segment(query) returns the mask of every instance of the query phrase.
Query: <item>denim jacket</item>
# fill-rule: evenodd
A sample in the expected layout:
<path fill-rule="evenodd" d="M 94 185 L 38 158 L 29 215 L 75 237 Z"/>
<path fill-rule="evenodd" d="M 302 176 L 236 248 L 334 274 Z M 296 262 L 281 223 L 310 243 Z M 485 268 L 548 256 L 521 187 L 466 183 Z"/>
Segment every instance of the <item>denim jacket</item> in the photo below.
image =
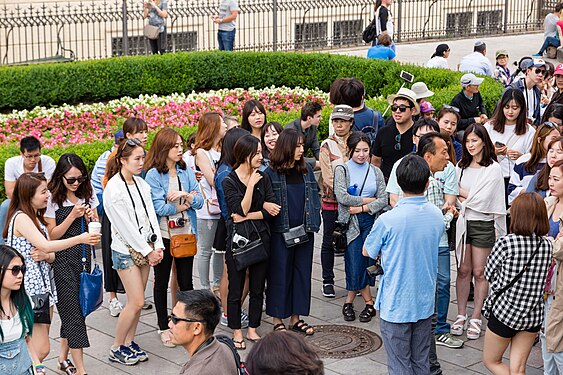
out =
<path fill-rule="evenodd" d="M 217 197 L 220 205 L 221 213 L 226 223 L 228 219 L 228 210 L 222 183 L 225 177 L 226 177 L 230 174 L 232 170 L 231 166 L 227 165 L 226 163 L 222 163 L 217 169 L 215 174 L 214 181 L 214 185 L 216 189 L 217 193 Z"/>
<path fill-rule="evenodd" d="M 281 205 L 281 209 L 279 214 L 272 219 L 270 227 L 272 232 L 284 233 L 290 230 L 289 225 L 288 200 L 285 174 L 280 174 L 269 167 L 263 172 L 270 177 L 273 189 L 276 199 Z M 320 225 L 320 200 L 318 184 L 315 178 L 311 167 L 307 165 L 308 173 L 303 176 L 305 184 L 305 230 L 308 232 L 318 232 Z"/>
<path fill-rule="evenodd" d="M 166 199 L 169 188 L 169 173 L 162 174 L 155 168 L 151 168 L 146 175 L 145 180 L 151 188 L 151 195 L 159 223 L 162 216 L 169 216 L 177 213 L 176 205 L 172 203 L 168 203 Z M 195 210 L 200 209 L 203 205 L 204 201 L 199 189 L 195 173 L 189 168 L 184 170 L 176 166 L 176 171 L 181 183 L 182 190 L 186 192 L 197 191 L 198 193 L 194 197 L 189 209 L 186 212 L 188 216 L 194 233 L 197 233 L 197 219 Z"/>

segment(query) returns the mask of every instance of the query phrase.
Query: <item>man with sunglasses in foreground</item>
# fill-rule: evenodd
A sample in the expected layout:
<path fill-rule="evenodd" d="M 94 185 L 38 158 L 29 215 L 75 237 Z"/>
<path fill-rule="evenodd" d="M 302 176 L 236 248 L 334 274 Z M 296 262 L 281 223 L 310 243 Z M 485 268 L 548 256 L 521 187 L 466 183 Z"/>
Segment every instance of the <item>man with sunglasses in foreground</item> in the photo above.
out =
<path fill-rule="evenodd" d="M 540 107 L 541 109 L 541 91 L 538 85 L 542 83 L 546 73 L 546 68 L 545 61 L 541 59 L 531 59 L 523 61 L 521 65 L 526 76 L 513 82 L 511 86 L 521 91 L 524 95 L 527 107 L 527 112 L 526 112 L 529 123 L 539 126 L 541 119 Z"/>
<path fill-rule="evenodd" d="M 173 344 L 183 346 L 190 356 L 189 361 L 180 369 L 180 375 L 232 375 L 238 373 L 237 365 L 232 349 L 214 336 L 214 331 L 220 320 L 221 314 L 221 308 L 217 299 L 210 290 L 192 290 L 178 293 L 178 301 L 169 317 L 170 339 Z"/>
<path fill-rule="evenodd" d="M 391 105 L 392 115 L 395 124 L 383 127 L 378 132 L 371 149 L 372 157 L 372 163 L 381 169 L 387 182 L 395 162 L 406 155 L 412 152 L 413 146 L 413 141 L 412 126 L 414 125 L 413 116 L 419 114 L 420 108 L 416 100 L 416 94 L 411 90 L 402 87 L 397 94 L 393 94 L 388 97 L 387 101 Z"/>

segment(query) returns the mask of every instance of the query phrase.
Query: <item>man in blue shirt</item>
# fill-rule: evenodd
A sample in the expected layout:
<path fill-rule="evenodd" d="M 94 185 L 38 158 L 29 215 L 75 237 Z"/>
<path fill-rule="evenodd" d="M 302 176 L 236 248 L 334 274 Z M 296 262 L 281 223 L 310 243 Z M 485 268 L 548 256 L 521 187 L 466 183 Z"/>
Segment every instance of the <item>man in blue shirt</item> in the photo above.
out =
<path fill-rule="evenodd" d="M 392 43 L 391 37 L 387 34 L 380 34 L 377 39 L 378 39 L 378 43 L 376 45 L 369 48 L 367 54 L 367 58 L 373 59 L 388 60 L 395 60 L 396 54 L 391 47 Z"/>
<path fill-rule="evenodd" d="M 419 156 L 411 154 L 404 157 L 397 169 L 397 181 L 404 193 L 404 198 L 397 203 L 394 209 L 381 215 L 375 223 L 364 244 L 363 255 L 375 258 L 381 253 L 381 263 L 384 273 L 381 279 L 375 306 L 380 312 L 380 328 L 388 359 L 388 370 L 390 375 L 419 374 L 429 374 L 429 355 L 431 328 L 431 318 L 434 311 L 438 250 L 440 239 L 444 230 L 444 220 L 440 209 L 428 202 L 424 194 L 429 182 L 430 170 L 427 162 Z"/>
<path fill-rule="evenodd" d="M 467 55 L 462 58 L 459 65 L 459 71 L 463 72 L 479 74 L 488 76 L 493 77 L 494 71 L 492 65 L 490 61 L 486 56 L 486 44 L 481 41 L 477 41 L 474 45 L 474 51 Z"/>

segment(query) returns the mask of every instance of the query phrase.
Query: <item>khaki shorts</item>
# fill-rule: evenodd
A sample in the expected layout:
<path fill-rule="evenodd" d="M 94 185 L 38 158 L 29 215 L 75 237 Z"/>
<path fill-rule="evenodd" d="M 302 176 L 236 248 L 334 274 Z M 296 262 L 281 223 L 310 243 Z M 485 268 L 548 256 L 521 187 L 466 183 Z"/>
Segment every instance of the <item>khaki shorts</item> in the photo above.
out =
<path fill-rule="evenodd" d="M 496 240 L 494 224 L 493 220 L 489 221 L 467 221 L 466 238 L 466 244 L 470 244 L 477 247 L 486 248 L 492 248 Z"/>

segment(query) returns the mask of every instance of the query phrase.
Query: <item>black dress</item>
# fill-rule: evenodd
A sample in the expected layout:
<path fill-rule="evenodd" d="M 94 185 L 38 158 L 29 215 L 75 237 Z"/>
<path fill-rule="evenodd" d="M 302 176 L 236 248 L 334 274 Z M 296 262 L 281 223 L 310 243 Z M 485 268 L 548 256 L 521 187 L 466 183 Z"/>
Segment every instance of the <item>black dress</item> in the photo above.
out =
<path fill-rule="evenodd" d="M 87 334 L 85 320 L 80 306 L 79 299 L 80 274 L 83 270 L 82 257 L 82 247 L 85 246 L 86 260 L 86 271 L 90 273 L 91 267 L 91 250 L 90 246 L 84 245 L 76 245 L 72 247 L 56 253 L 55 259 L 52 265 L 54 272 L 54 277 L 58 295 L 57 309 L 61 320 L 60 337 L 68 340 L 69 347 L 73 349 L 85 348 L 90 346 Z M 84 230 L 82 226 L 84 218 L 76 218 L 61 238 L 65 239 L 77 236 L 87 231 L 87 225 L 84 220 Z M 71 212 L 74 206 L 61 206 L 55 212 L 56 226 L 60 225 L 68 216 Z"/>

